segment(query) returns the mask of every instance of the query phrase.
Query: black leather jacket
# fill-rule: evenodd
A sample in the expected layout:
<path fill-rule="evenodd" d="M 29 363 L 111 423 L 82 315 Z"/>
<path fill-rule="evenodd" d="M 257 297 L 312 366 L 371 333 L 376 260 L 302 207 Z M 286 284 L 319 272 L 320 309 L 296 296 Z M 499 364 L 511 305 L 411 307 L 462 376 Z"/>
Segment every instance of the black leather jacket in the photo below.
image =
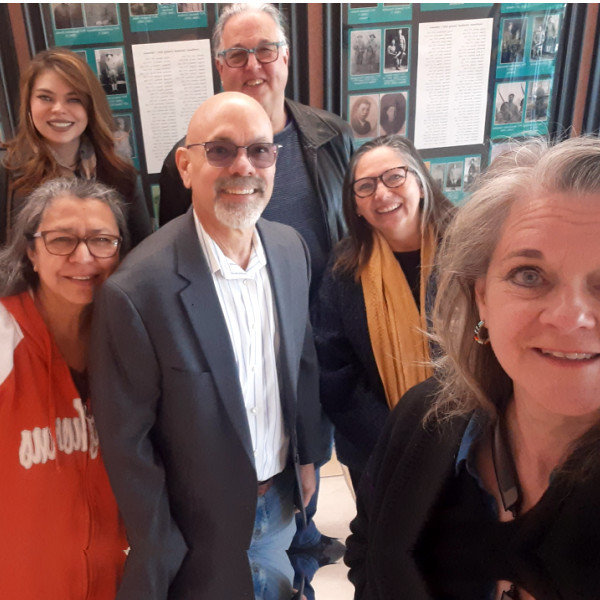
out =
<path fill-rule="evenodd" d="M 286 99 L 285 103 L 286 109 L 297 124 L 300 135 L 300 141 L 306 164 L 315 192 L 323 206 L 331 248 L 345 235 L 346 229 L 342 211 L 342 183 L 350 157 L 354 150 L 354 145 L 351 130 L 348 124 L 332 113 L 311 107 Z M 182 138 L 166 157 L 160 176 L 160 203 L 159 220 L 160 226 L 188 210 L 191 200 L 191 192 L 183 186 L 175 161 L 175 150 L 184 144 L 186 138 Z"/>

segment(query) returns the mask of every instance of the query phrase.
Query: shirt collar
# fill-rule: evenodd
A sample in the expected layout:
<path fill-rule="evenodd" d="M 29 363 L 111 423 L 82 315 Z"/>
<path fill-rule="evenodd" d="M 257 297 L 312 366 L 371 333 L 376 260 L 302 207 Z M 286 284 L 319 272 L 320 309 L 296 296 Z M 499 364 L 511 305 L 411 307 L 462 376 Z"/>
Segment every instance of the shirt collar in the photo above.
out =
<path fill-rule="evenodd" d="M 218 245 L 208 234 L 203 227 L 195 212 L 196 211 L 192 211 L 196 228 L 200 243 L 209 264 L 209 268 L 213 274 L 219 272 L 226 279 L 247 279 L 256 277 L 261 269 L 267 265 L 266 255 L 257 229 L 255 228 L 253 233 L 251 254 L 247 269 L 242 268 L 224 254 Z"/>
<path fill-rule="evenodd" d="M 465 468 L 472 476 L 477 477 L 475 450 L 477 443 L 485 433 L 488 421 L 485 415 L 480 411 L 475 411 L 471 417 L 462 438 L 455 464 L 455 471 L 458 475 L 461 469 Z"/>

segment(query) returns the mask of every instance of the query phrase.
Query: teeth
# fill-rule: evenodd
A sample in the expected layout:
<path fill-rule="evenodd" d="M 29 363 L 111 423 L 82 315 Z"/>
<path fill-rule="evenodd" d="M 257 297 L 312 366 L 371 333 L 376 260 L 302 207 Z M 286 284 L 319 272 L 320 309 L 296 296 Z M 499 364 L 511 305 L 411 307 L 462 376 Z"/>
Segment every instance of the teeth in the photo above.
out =
<path fill-rule="evenodd" d="M 400 203 L 399 203 L 380 209 L 376 210 L 379 214 L 383 214 L 391 212 L 395 210 L 399 207 L 400 207 Z"/>
<path fill-rule="evenodd" d="M 70 278 L 76 280 L 81 281 L 85 281 L 90 280 L 93 278 L 90 276 L 73 276 Z"/>
<path fill-rule="evenodd" d="M 571 360 L 586 360 L 591 358 L 596 355 L 592 353 L 565 353 L 554 351 L 546 351 L 542 350 L 543 354 L 555 357 L 560 358 Z"/>
<path fill-rule="evenodd" d="M 251 80 L 245 83 L 248 86 L 254 87 L 262 84 L 264 80 L 260 79 L 255 79 L 257 80 Z"/>
<path fill-rule="evenodd" d="M 70 122 L 49 122 L 50 125 L 54 127 L 62 128 L 66 128 L 71 126 L 73 124 Z"/>
<path fill-rule="evenodd" d="M 222 191 L 225 193 L 235 195 L 245 195 L 254 193 L 256 191 L 252 188 L 248 189 L 238 190 L 223 189 Z"/>

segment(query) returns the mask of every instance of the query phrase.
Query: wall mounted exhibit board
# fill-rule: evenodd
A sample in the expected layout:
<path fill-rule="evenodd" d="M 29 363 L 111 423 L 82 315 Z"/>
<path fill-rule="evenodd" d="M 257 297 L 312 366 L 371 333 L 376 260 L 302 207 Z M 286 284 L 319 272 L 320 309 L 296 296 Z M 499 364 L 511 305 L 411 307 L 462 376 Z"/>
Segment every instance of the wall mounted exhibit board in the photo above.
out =
<path fill-rule="evenodd" d="M 468 193 L 469 187 L 481 169 L 512 140 L 548 134 L 553 118 L 552 105 L 557 59 L 561 51 L 561 35 L 566 3 L 440 3 L 422 4 L 350 3 L 343 6 L 342 63 L 343 116 L 349 121 L 359 145 L 379 135 L 397 133 L 409 137 L 421 152 L 434 177 L 451 200 L 458 202 Z"/>
<path fill-rule="evenodd" d="M 120 153 L 130 158 L 142 175 L 147 196 L 152 203 L 156 225 L 158 212 L 157 180 L 163 160 L 172 147 L 185 133 L 192 114 L 201 103 L 215 92 L 214 78 L 209 39 L 217 8 L 216 4 L 194 3 L 62 3 L 58 4 L 40 4 L 46 47 L 65 46 L 76 52 L 90 66 L 102 85 L 115 119 L 115 145 Z"/>

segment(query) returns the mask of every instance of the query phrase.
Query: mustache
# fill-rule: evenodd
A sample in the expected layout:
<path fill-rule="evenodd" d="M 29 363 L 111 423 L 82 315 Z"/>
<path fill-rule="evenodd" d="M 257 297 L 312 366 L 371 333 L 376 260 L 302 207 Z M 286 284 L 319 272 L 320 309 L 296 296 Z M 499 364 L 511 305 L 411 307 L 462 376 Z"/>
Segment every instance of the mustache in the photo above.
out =
<path fill-rule="evenodd" d="M 262 178 L 254 176 L 242 176 L 234 177 L 227 176 L 223 177 L 220 177 L 215 181 L 214 188 L 216 192 L 232 187 L 245 187 L 252 188 L 261 193 L 262 193 L 266 190 L 267 184 Z"/>

